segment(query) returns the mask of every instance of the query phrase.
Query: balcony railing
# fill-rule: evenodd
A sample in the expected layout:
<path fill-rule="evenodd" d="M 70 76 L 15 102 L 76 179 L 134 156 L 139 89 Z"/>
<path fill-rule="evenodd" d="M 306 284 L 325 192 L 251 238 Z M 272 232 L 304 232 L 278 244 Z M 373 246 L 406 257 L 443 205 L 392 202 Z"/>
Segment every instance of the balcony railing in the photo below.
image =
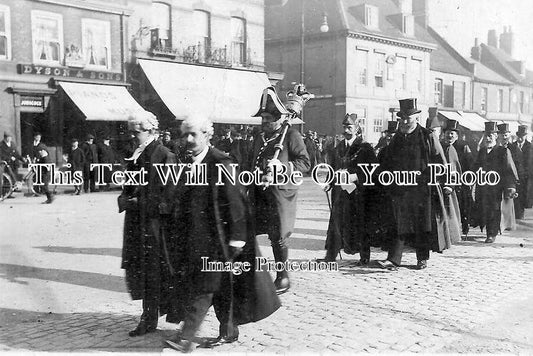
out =
<path fill-rule="evenodd" d="M 233 60 L 231 52 L 227 45 L 222 47 L 210 46 L 206 46 L 199 43 L 196 45 L 182 45 L 180 42 L 180 46 L 171 48 L 169 47 L 157 46 L 153 46 L 149 52 L 154 56 L 160 56 L 167 57 L 179 62 L 190 63 L 196 63 L 227 67 L 245 67 L 260 66 L 252 62 L 250 54 L 250 49 L 247 49 L 246 61 L 242 64 L 240 60 Z"/>

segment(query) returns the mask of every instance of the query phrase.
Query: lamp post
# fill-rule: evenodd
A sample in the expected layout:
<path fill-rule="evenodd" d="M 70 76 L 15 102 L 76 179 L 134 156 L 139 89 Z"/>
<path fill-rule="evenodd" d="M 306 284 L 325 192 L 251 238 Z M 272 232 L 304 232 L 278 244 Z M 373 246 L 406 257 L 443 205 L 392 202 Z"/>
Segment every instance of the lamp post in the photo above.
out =
<path fill-rule="evenodd" d="M 305 4 L 306 0 L 300 0 L 301 12 L 301 22 L 300 45 L 300 83 L 305 85 Z M 322 22 L 319 30 L 323 33 L 327 33 L 329 30 L 327 19 L 327 14 L 324 10 Z M 304 113 L 302 109 L 301 116 L 302 122 L 304 117 Z M 303 123 L 302 123 L 300 131 L 303 133 Z M 309 3 L 309 0 L 306 1 Z"/>

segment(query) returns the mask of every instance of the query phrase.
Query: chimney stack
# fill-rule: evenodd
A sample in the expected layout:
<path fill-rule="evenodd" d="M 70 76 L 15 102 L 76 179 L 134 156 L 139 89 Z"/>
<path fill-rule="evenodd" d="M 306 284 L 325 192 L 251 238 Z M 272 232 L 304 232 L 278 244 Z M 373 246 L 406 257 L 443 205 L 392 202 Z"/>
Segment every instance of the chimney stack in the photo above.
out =
<path fill-rule="evenodd" d="M 415 18 L 415 21 L 421 25 L 426 29 L 429 24 L 430 19 L 429 16 L 429 9 L 428 0 L 413 0 L 412 8 L 413 10 L 413 14 Z"/>
<path fill-rule="evenodd" d="M 477 61 L 481 61 L 481 55 L 482 49 L 480 45 L 479 44 L 479 40 L 476 36 L 474 45 L 471 49 L 471 58 L 472 58 Z"/>
<path fill-rule="evenodd" d="M 510 56 L 512 57 L 513 56 L 514 48 L 514 33 L 513 35 L 510 25 L 508 28 L 504 26 L 504 31 L 500 36 L 500 48 L 504 51 Z"/>
<path fill-rule="evenodd" d="M 488 31 L 487 41 L 487 45 L 492 46 L 490 47 L 498 48 L 498 44 L 496 30 L 492 29 Z"/>

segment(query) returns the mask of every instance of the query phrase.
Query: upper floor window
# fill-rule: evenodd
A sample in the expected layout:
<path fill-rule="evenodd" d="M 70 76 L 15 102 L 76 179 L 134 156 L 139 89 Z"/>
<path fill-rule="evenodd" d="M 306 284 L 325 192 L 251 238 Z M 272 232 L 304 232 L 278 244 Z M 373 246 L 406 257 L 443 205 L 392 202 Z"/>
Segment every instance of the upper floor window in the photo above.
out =
<path fill-rule="evenodd" d="M 422 61 L 420 60 L 414 60 L 412 61 L 413 65 L 413 71 L 414 83 L 415 87 L 418 92 L 422 92 Z"/>
<path fill-rule="evenodd" d="M 436 78 L 434 82 L 434 100 L 435 104 L 443 105 L 442 104 L 443 100 L 443 80 L 438 78 Z"/>
<path fill-rule="evenodd" d="M 503 110 L 503 100 L 504 96 L 503 89 L 498 89 L 497 94 L 497 112 L 502 112 Z"/>
<path fill-rule="evenodd" d="M 396 88 L 399 89 L 403 90 L 407 89 L 407 84 L 406 86 L 407 78 L 407 68 L 406 64 L 407 62 L 407 58 L 403 57 L 397 57 L 395 66 L 396 72 L 396 77 L 395 75 L 396 83 Z"/>
<path fill-rule="evenodd" d="M 160 47 L 165 48 L 171 47 L 171 28 L 170 24 L 171 14 L 171 10 L 169 5 L 165 3 L 157 2 L 153 2 L 152 7 L 152 26 L 158 30 L 158 38 L 155 39 L 157 43 L 153 43 Z"/>
<path fill-rule="evenodd" d="M 357 84 L 366 86 L 367 84 L 368 61 L 368 51 L 359 49 L 357 49 L 356 52 L 356 61 L 355 65 L 358 77 Z"/>
<path fill-rule="evenodd" d="M 10 12 L 9 7 L 0 5 L 0 59 L 10 59 L 11 46 L 10 19 Z"/>
<path fill-rule="evenodd" d="M 361 132 L 363 137 L 366 137 L 366 125 L 367 109 L 365 108 L 361 108 L 357 113 L 359 121 L 360 129 L 361 127 Z M 358 116 L 361 114 L 361 117 Z"/>
<path fill-rule="evenodd" d="M 376 53 L 376 59 L 375 80 L 375 86 L 378 87 L 382 88 L 384 85 L 384 78 L 385 58 L 385 54 L 381 53 Z"/>
<path fill-rule="evenodd" d="M 454 81 L 453 84 L 453 107 L 458 108 L 463 108 L 465 107 L 465 103 L 466 97 L 465 92 L 466 82 Z"/>
<path fill-rule="evenodd" d="M 403 14 L 402 17 L 402 33 L 408 36 L 414 36 L 414 16 L 409 14 Z"/>
<path fill-rule="evenodd" d="M 34 62 L 55 63 L 60 65 L 63 54 L 63 29 L 62 16 L 59 14 L 35 10 L 31 12 L 32 26 L 33 58 Z"/>
<path fill-rule="evenodd" d="M 519 105 L 520 113 L 524 113 L 524 106 L 525 98 L 524 91 L 522 91 L 520 92 L 519 101 Z"/>
<path fill-rule="evenodd" d="M 199 46 L 198 50 L 200 59 L 200 62 L 204 60 L 206 55 L 209 51 L 210 45 L 210 15 L 208 12 L 200 10 L 195 10 L 193 14 L 194 27 L 195 45 Z"/>
<path fill-rule="evenodd" d="M 246 22 L 243 18 L 235 17 L 231 17 L 231 24 L 232 46 L 232 53 L 233 63 L 241 65 L 246 64 Z"/>
<path fill-rule="evenodd" d="M 111 53 L 110 48 L 110 24 L 108 21 L 104 21 L 91 19 L 82 19 L 82 45 L 85 62 L 88 66 L 101 67 L 106 69 L 110 69 L 110 57 Z"/>
<path fill-rule="evenodd" d="M 379 9 L 375 6 L 365 5 L 365 25 L 370 28 L 377 29 L 379 28 L 379 18 L 378 13 Z"/>
<path fill-rule="evenodd" d="M 488 91 L 488 88 L 484 87 L 482 87 L 481 90 L 481 111 L 486 112 L 487 112 Z"/>
<path fill-rule="evenodd" d="M 381 133 L 382 129 L 383 131 L 384 117 L 384 113 L 382 109 L 380 108 L 379 107 L 376 111 L 374 120 L 373 125 L 373 132 L 376 133 Z"/>

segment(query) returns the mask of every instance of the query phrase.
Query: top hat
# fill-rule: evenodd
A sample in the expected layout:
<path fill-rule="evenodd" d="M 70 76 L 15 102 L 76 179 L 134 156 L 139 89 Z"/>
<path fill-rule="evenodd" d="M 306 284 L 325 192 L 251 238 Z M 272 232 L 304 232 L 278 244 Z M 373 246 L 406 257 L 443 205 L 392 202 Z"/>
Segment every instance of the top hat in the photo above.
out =
<path fill-rule="evenodd" d="M 497 132 L 498 130 L 498 128 L 496 122 L 488 121 L 483 124 L 485 124 L 485 128 L 484 132 L 486 133 L 490 133 Z"/>
<path fill-rule="evenodd" d="M 458 121 L 450 119 L 447 122 L 445 129 L 445 131 L 447 130 L 454 131 L 458 132 L 459 130 L 459 125 Z"/>
<path fill-rule="evenodd" d="M 520 125 L 518 126 L 518 130 L 515 135 L 521 137 L 527 135 L 527 125 Z"/>
<path fill-rule="evenodd" d="M 388 125 L 386 130 L 385 131 L 385 132 L 390 133 L 394 133 L 398 130 L 399 122 L 397 121 L 388 121 Z"/>
<path fill-rule="evenodd" d="M 259 117 L 263 113 L 269 113 L 274 116 L 278 116 L 285 115 L 289 114 L 289 112 L 279 98 L 275 91 L 274 87 L 271 86 L 264 89 L 262 94 L 260 103 L 260 107 L 258 111 L 255 115 L 252 115 L 252 117 Z"/>
<path fill-rule="evenodd" d="M 410 98 L 408 99 L 399 100 L 400 108 L 399 112 L 396 114 L 398 117 L 407 116 L 420 113 L 422 111 L 417 109 L 417 99 L 415 98 Z"/>
<path fill-rule="evenodd" d="M 501 123 L 503 124 L 498 124 L 497 126 L 499 133 L 505 133 L 510 132 L 509 124 L 507 123 Z"/>
<path fill-rule="evenodd" d="M 342 122 L 342 125 L 354 125 L 358 124 L 359 121 L 357 117 L 357 114 L 351 113 L 353 114 L 349 114 L 347 113 L 344 118 Z"/>

